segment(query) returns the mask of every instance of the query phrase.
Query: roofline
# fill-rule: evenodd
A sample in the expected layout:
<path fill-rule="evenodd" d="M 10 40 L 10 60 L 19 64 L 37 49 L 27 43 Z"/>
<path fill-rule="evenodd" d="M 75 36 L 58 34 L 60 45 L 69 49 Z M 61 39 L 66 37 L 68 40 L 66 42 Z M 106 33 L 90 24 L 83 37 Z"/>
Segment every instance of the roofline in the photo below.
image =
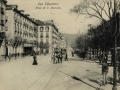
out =
<path fill-rule="evenodd" d="M 30 18 L 25 14 L 21 13 L 18 9 L 15 8 L 12 10 L 18 13 L 22 16 L 29 20 L 35 24 L 38 25 L 38 23 L 37 23 Z"/>
<path fill-rule="evenodd" d="M 25 14 L 21 13 L 21 10 L 16 9 L 18 8 L 11 9 L 13 8 L 9 9 L 12 10 L 17 13 L 19 14 L 30 21 L 36 25 L 38 25 L 38 23 L 37 23 L 27 16 L 28 15 L 30 14 Z M 8 6 L 10 6 L 9 4 Z M 11 6 L 12 6 L 12 5 L 11 4 Z M 16 4 L 16 6 L 17 6 L 17 5 Z M 6 11 L 7 11 L 7 10 L 6 9 Z"/>

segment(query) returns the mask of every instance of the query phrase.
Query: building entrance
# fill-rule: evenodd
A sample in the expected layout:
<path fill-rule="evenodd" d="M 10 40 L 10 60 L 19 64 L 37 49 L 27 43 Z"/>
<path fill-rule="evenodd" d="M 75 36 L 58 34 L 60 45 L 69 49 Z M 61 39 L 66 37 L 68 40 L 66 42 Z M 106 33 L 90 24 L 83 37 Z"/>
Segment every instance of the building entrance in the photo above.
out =
<path fill-rule="evenodd" d="M 31 47 L 24 47 L 24 53 L 27 55 L 31 55 L 33 51 L 33 48 Z"/>

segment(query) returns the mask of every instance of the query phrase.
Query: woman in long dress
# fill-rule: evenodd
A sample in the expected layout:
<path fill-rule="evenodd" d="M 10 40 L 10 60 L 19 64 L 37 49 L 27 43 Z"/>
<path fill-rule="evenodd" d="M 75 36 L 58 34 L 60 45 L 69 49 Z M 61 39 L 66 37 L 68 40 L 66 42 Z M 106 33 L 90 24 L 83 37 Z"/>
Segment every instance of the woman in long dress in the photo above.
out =
<path fill-rule="evenodd" d="M 37 65 L 38 63 L 37 62 L 37 58 L 34 50 L 33 55 L 33 64 L 31 65 Z"/>

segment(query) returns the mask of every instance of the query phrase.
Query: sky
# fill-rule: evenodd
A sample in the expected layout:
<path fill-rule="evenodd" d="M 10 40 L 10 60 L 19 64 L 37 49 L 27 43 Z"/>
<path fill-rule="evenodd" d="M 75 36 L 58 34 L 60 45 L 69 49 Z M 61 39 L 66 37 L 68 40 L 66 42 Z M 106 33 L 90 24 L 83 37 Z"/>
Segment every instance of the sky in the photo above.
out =
<path fill-rule="evenodd" d="M 96 24 L 95 25 L 99 23 L 99 21 L 98 20 L 94 18 L 95 19 L 87 19 L 87 20 L 83 17 L 85 16 L 79 16 L 78 19 L 76 14 L 71 14 L 69 13 L 71 8 L 75 7 L 73 6 L 81 2 L 81 0 L 6 0 L 9 2 L 6 4 L 10 5 L 8 4 L 13 4 L 14 6 L 14 4 L 18 5 L 18 10 L 24 10 L 25 12 L 23 13 L 28 14 L 29 14 L 31 18 L 40 19 L 38 20 L 44 21 L 49 20 L 53 20 L 55 24 L 58 28 L 60 32 L 64 33 L 75 34 L 82 33 L 86 33 L 88 28 L 88 24 L 94 24 L 92 25 Z M 45 3 L 57 3 L 57 5 L 45 5 Z M 46 7 L 46 9 L 42 9 L 45 7 Z M 52 8 L 51 10 L 51 7 L 54 7 L 54 9 Z M 48 6 L 48 10 L 47 8 Z M 56 6 L 56 10 L 55 8 Z M 60 9 L 57 9 L 58 8 Z"/>

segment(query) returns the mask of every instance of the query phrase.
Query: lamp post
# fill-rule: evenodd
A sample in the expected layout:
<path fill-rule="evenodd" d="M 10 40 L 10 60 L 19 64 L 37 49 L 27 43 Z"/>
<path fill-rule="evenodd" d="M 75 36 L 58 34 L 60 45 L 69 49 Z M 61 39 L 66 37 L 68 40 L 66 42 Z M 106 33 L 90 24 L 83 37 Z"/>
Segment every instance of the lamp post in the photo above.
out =
<path fill-rule="evenodd" d="M 113 77 L 114 77 L 112 90 L 117 90 L 116 84 L 117 74 L 117 67 L 116 63 L 117 51 L 116 38 L 119 33 L 119 28 L 115 27 L 114 41 L 114 57 L 113 70 Z M 114 0 L 114 17 L 116 22 L 117 18 L 116 20 L 117 9 L 117 5 L 116 0 Z M 116 23 L 117 25 L 117 22 Z"/>

